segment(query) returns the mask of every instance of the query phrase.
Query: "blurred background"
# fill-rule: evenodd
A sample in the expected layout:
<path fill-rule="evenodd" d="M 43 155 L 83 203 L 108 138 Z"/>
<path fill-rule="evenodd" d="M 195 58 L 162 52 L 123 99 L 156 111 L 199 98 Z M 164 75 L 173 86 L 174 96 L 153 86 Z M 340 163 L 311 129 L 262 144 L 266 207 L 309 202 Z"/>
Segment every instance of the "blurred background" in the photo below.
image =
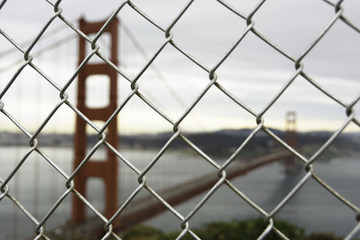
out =
<path fill-rule="evenodd" d="M 261 1 L 212 1 L 200 0 L 192 2 L 179 20 L 174 22 L 189 1 L 141 1 L 133 0 L 117 13 L 119 35 L 118 66 L 122 73 L 118 75 L 118 104 L 124 102 L 131 92 L 131 81 L 137 79 L 140 93 L 169 119 L 164 118 L 137 96 L 132 97 L 118 115 L 119 152 L 142 171 L 155 157 L 173 133 L 173 123 L 182 119 L 179 125 L 183 134 L 221 166 L 257 127 L 256 116 L 262 113 L 265 127 L 272 130 L 281 140 L 286 141 L 287 122 L 286 115 L 289 111 L 296 113 L 294 129 L 297 133 L 297 151 L 309 159 L 338 131 L 343 128 L 339 136 L 314 164 L 318 174 L 347 199 L 359 207 L 359 156 L 360 130 L 358 120 L 347 123 L 346 106 L 351 105 L 355 119 L 359 119 L 360 69 L 359 1 L 347 0 L 342 3 L 343 14 L 357 29 L 338 19 L 320 41 L 307 53 L 309 48 L 335 17 L 335 9 L 331 2 L 307 0 L 285 1 L 277 0 L 265 1 L 252 17 L 256 31 L 270 41 L 268 43 L 252 32 L 248 33 L 222 63 L 224 57 L 237 42 L 247 27 L 246 20 L 239 15 L 249 16 Z M 60 89 L 68 84 L 79 64 L 78 50 L 79 34 L 58 17 L 53 21 L 28 54 L 33 57 L 32 63 L 41 70 L 41 74 L 29 65 L 18 71 L 25 64 L 24 53 L 32 44 L 40 32 L 54 15 L 53 4 L 47 1 L 4 0 L 0 13 L 0 86 L 1 100 L 8 115 L 0 113 L 0 178 L 4 181 L 29 150 L 29 136 L 20 131 L 19 126 L 33 135 L 60 102 Z M 311 179 L 278 216 L 310 231 L 334 231 L 339 235 L 346 235 L 354 226 L 354 212 Z M 41 219 L 65 190 L 65 179 L 38 154 L 32 153 L 9 183 L 13 195 L 37 218 Z M 159 191 L 217 170 L 184 142 L 176 141 L 149 173 L 149 184 Z M 271 211 L 304 176 L 305 170 L 291 175 L 285 174 L 282 163 L 274 163 L 235 179 L 233 184 L 267 211 Z M 40 148 L 69 176 L 73 170 L 73 135 L 75 131 L 75 112 L 65 104 L 56 111 L 39 135 Z M 226 187 L 220 189 L 191 221 L 196 227 L 211 220 L 245 219 L 261 215 Z M 106 20 L 120 5 L 119 1 L 78 1 L 61 1 L 62 16 L 78 28 L 81 17 L 90 22 Z M 9 199 L 5 198 L 0 201 L 0 235 L 8 239 L 21 239 L 33 233 L 34 224 Z M 109 79 L 102 75 L 93 75 L 86 80 L 86 105 L 95 109 L 109 104 Z M 284 147 L 261 130 L 235 159 L 244 161 L 275 152 Z M 123 202 L 138 185 L 136 174 L 119 160 L 119 201 Z M 71 199 L 67 198 L 47 223 L 50 229 L 70 221 Z M 146 223 L 166 231 L 181 229 L 179 220 L 168 212 Z M 103 182 L 98 179 L 91 179 L 88 185 L 90 202 L 99 210 L 103 210 Z M 204 91 L 211 80 L 208 72 L 216 67 L 217 83 L 231 94 L 232 98 L 213 85 L 190 112 L 186 112 Z M 298 75 L 268 110 L 269 105 L 296 73 L 295 61 L 302 55 L 303 72 L 314 82 Z M 106 32 L 97 41 L 102 55 L 110 57 L 110 36 Z M 75 79 L 67 89 L 70 104 L 77 105 L 77 83 Z M 201 196 L 177 207 L 185 216 L 200 201 Z M 96 130 L 87 126 L 89 150 L 97 143 Z M 168 44 L 156 55 L 166 40 L 165 32 L 169 27 L 174 45 Z M 106 156 L 106 151 L 100 148 L 93 158 Z M 89 63 L 103 62 L 99 57 L 93 56 Z M 104 123 L 95 120 L 94 124 L 101 128 Z M 87 53 L 91 53 L 91 43 L 87 44 Z M 154 56 L 156 57 L 149 67 L 145 67 Z M 89 34 L 92 40 L 96 34 Z"/>

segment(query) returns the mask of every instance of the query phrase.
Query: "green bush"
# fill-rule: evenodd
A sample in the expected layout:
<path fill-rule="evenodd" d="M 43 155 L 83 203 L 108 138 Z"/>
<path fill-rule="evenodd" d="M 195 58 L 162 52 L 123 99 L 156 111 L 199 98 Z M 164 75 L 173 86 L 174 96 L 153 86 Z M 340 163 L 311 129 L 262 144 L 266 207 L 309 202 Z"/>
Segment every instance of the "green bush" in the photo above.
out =
<path fill-rule="evenodd" d="M 336 236 L 332 233 L 327 233 L 329 232 L 324 233 L 320 232 L 322 233 L 311 233 L 311 234 L 307 236 L 306 240 L 340 240 L 344 238 Z"/>
<path fill-rule="evenodd" d="M 136 225 L 130 228 L 125 231 L 122 239 L 127 240 L 163 240 L 164 238 L 164 234 L 163 232 L 159 230 L 148 226 L 142 225 Z"/>
<path fill-rule="evenodd" d="M 228 222 L 223 222 L 221 221 L 204 224 L 202 228 L 192 229 L 195 234 L 202 239 L 207 240 L 250 240 L 257 239 L 267 227 L 267 223 L 261 218 L 256 219 L 240 220 L 235 220 Z M 337 236 L 332 233 L 312 233 L 306 236 L 304 229 L 298 227 L 288 222 L 281 220 L 275 220 L 274 223 L 275 227 L 291 240 L 340 240 L 342 237 Z M 176 231 L 168 233 L 164 233 L 161 231 L 151 227 L 142 225 L 137 225 L 130 228 L 124 232 L 123 237 L 124 240 L 174 240 L 180 235 L 181 231 Z M 281 239 L 273 230 L 264 238 L 267 240 L 276 240 Z M 182 238 L 184 240 L 192 240 L 194 239 L 189 233 Z"/>
<path fill-rule="evenodd" d="M 258 219 L 240 220 L 234 220 L 230 222 L 215 222 L 209 223 L 198 229 L 193 230 L 201 239 L 212 240 L 225 240 L 229 239 L 234 240 L 250 240 L 257 239 L 265 229 L 266 229 L 267 225 L 263 219 L 259 218 Z M 296 226 L 285 221 L 278 220 L 274 223 L 277 228 L 290 239 L 297 240 L 302 240 L 306 238 L 304 230 Z M 281 238 L 278 235 L 271 231 L 265 238 L 267 240 L 276 240 Z M 173 232 L 165 236 L 166 240 L 175 239 L 181 232 Z M 187 235 L 182 239 L 187 240 L 192 240 L 193 236 Z"/>

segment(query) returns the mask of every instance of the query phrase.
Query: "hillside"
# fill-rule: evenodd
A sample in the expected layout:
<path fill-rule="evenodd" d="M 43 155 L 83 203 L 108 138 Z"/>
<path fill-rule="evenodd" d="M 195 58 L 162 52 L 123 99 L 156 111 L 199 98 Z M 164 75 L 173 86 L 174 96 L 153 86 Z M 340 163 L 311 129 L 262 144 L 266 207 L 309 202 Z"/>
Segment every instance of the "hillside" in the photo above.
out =
<path fill-rule="evenodd" d="M 242 144 L 252 131 L 248 129 L 230 130 L 228 129 L 209 133 L 189 133 L 185 136 L 203 151 L 209 154 L 219 155 L 231 153 Z M 161 148 L 171 137 L 173 133 L 169 133 L 130 135 L 119 136 L 120 146 L 128 148 Z M 344 156 L 345 155 L 356 156 L 360 156 L 360 133 L 342 133 L 330 147 L 327 152 L 328 154 Z M 297 133 L 297 147 L 302 150 L 303 155 L 311 155 L 332 136 L 332 132 L 301 132 Z M 264 132 L 259 132 L 247 145 L 244 150 L 246 152 L 259 153 L 276 151 L 282 147 Z M 73 135 L 65 134 L 41 134 L 38 138 L 40 146 L 60 146 L 69 147 L 73 146 Z M 29 138 L 19 133 L 2 132 L 0 135 L 0 146 L 11 146 L 18 145 L 29 146 Z M 189 148 L 182 139 L 178 138 L 171 145 L 171 149 L 178 149 Z M 94 135 L 88 137 L 88 141 L 89 145 L 94 145 L 98 138 Z M 285 139 L 285 133 L 279 130 L 271 129 L 280 138 Z"/>

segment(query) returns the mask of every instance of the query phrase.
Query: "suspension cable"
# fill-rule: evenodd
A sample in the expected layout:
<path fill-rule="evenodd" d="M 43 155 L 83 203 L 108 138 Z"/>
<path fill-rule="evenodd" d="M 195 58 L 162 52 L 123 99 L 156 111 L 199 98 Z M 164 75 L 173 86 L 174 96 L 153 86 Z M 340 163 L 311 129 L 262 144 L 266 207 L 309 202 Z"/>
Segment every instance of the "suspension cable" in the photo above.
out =
<path fill-rule="evenodd" d="M 154 72 L 158 78 L 159 79 L 163 82 L 172 95 L 179 104 L 185 109 L 188 108 L 186 104 L 173 88 L 172 88 L 167 80 L 163 75 L 160 70 L 156 67 L 154 63 L 150 65 L 150 67 Z M 120 23 L 119 22 L 120 28 L 121 26 L 124 31 L 124 32 L 129 38 L 133 44 L 134 46 L 139 52 L 145 60 L 146 60 L 150 59 L 146 52 L 139 42 L 137 40 L 133 33 L 130 30 L 122 20 L 120 25 Z M 206 129 L 201 122 L 196 116 L 192 111 L 191 115 L 193 118 L 198 124 L 202 132 L 206 133 L 210 132 L 206 130 Z"/>
<path fill-rule="evenodd" d="M 42 55 L 43 54 L 56 48 L 59 46 L 64 44 L 72 40 L 78 36 L 74 35 L 70 35 L 66 37 L 65 37 L 62 39 L 55 42 L 32 54 L 33 57 L 37 57 Z M 13 67 L 18 65 L 24 61 L 23 59 L 19 59 L 9 64 L 4 67 L 0 68 L 0 73 L 6 72 L 7 71 Z M 0 57 L 5 56 L 0 54 Z M 15 49 L 14 47 L 13 49 Z"/>

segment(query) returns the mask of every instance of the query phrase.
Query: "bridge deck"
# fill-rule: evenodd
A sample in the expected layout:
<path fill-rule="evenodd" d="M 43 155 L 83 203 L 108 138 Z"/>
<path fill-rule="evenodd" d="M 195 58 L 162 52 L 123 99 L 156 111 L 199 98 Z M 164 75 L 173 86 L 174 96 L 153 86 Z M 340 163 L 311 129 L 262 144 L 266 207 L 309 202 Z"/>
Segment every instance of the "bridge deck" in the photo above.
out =
<path fill-rule="evenodd" d="M 168 209 L 152 195 L 150 195 L 139 200 L 133 201 L 127 208 L 118 218 L 114 224 L 114 229 L 119 230 L 144 221 L 159 214 Z M 183 202 L 211 188 L 219 179 L 218 174 L 210 173 L 187 182 L 185 182 L 160 192 L 159 195 L 171 205 L 174 206 Z M 290 152 L 278 152 L 248 161 L 233 164 L 226 168 L 226 175 L 228 180 L 245 174 L 250 171 L 265 165 L 291 156 Z M 105 223 L 95 216 L 94 218 L 88 219 L 85 223 L 76 225 L 70 224 L 60 227 L 55 231 L 49 234 L 49 236 L 59 235 L 66 236 L 71 236 L 71 234 L 76 234 L 76 236 L 83 234 L 92 235 L 103 234 L 103 231 Z"/>

